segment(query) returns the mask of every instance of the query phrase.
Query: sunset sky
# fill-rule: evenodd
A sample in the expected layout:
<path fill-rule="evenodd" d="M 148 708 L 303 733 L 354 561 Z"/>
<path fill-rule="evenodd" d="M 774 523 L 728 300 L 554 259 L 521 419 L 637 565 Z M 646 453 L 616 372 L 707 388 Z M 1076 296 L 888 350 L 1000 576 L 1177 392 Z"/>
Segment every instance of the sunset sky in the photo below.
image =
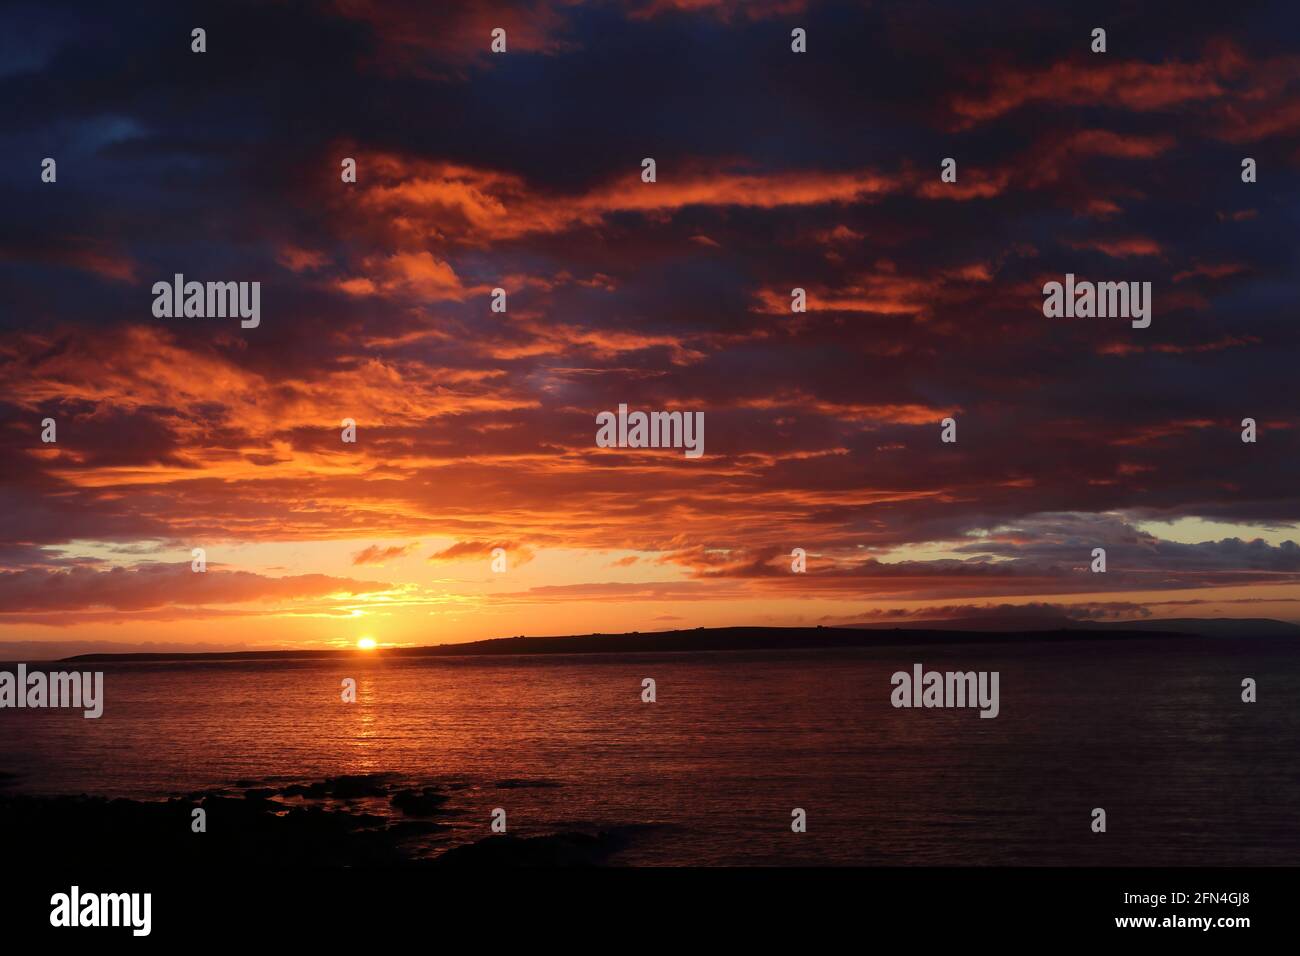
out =
<path fill-rule="evenodd" d="M 213 4 L 202 16 L 168 3 L 9 6 L 0 19 L 0 644 L 235 647 L 437 643 L 493 637 L 745 624 L 833 624 L 1009 613 L 1005 605 L 1099 620 L 1193 616 L 1300 618 L 1300 283 L 1296 237 L 1300 228 L 1300 19 L 1286 4 L 1102 3 L 1082 18 L 1046 3 L 819 3 L 814 0 L 437 3 Z M 705 412 L 705 453 L 596 447 L 596 414 L 620 406 Z M 152 286 L 179 273 L 195 281 L 260 281 L 261 325 L 245 330 L 236 318 L 154 318 Z M 1064 278 L 1153 283 L 1151 328 L 1115 318 L 1044 318 L 1042 285 Z M 1089 52 L 1093 27 L 1107 28 L 1108 52 Z M 807 289 L 808 312 L 791 314 L 791 288 Z M 492 28 L 506 29 L 508 52 L 489 53 Z M 1107 549 L 1107 574 L 1088 570 L 1094 547 Z M 942 158 L 957 159 L 958 182 L 940 182 Z M 508 312 L 490 311 L 492 288 L 508 290 Z M 207 30 L 207 53 L 190 52 L 192 28 Z M 791 549 L 807 550 L 807 573 L 791 573 Z M 952 416 L 959 441 L 942 444 L 940 420 Z M 791 52 L 793 28 L 806 28 L 808 53 Z M 357 183 L 340 181 L 343 158 L 357 159 Z M 57 159 L 57 182 L 41 182 L 42 158 Z M 1258 182 L 1242 183 L 1242 158 L 1257 160 Z M 1258 442 L 1240 440 L 1244 417 L 1258 421 Z M 656 159 L 657 182 L 641 182 L 644 157 Z M 56 419 L 57 443 L 41 442 L 44 418 Z M 206 549 L 207 572 L 190 570 L 194 547 Z M 356 420 L 356 444 L 341 441 L 342 419 Z M 505 572 L 489 567 L 493 547 L 507 551 Z"/>

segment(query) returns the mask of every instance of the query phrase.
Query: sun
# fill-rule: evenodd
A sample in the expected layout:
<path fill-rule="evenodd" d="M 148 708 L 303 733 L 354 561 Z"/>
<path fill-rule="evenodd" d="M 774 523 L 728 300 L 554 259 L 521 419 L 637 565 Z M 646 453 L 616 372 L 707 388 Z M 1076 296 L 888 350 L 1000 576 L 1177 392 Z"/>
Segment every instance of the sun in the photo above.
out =
<path fill-rule="evenodd" d="M 357 640 L 357 648 L 363 650 L 373 650 L 377 645 L 375 639 L 370 636 L 363 636 Z"/>

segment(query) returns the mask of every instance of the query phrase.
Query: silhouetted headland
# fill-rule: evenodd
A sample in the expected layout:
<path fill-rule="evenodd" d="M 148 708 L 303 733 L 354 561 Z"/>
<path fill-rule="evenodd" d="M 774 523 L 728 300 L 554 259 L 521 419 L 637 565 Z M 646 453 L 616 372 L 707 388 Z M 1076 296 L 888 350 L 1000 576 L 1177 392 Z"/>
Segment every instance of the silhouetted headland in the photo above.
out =
<path fill-rule="evenodd" d="M 908 645 L 1014 643 L 1216 637 L 1263 638 L 1300 638 L 1300 626 L 1270 619 L 1179 619 L 1175 621 L 1100 622 L 1063 622 L 1060 626 L 1037 629 L 989 629 L 988 622 L 976 619 L 926 627 L 924 621 L 901 626 L 858 625 L 843 627 L 738 627 L 567 636 L 507 637 L 460 643 L 410 647 L 383 647 L 363 653 L 403 657 L 495 655 L 633 653 L 659 652 L 796 650 L 888 647 Z M 355 648 L 320 650 L 301 649 L 187 653 L 173 652 L 84 654 L 63 658 L 68 661 L 124 661 L 310 659 L 357 655 Z"/>

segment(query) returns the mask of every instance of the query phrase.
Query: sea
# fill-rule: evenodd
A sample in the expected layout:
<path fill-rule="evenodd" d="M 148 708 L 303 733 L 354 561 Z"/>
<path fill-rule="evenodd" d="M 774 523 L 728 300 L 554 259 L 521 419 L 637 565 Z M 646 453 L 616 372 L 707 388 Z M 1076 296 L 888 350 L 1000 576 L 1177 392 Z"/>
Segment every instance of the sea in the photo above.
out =
<path fill-rule="evenodd" d="M 97 721 L 67 710 L 0 710 L 0 765 L 7 793 L 88 794 L 155 800 L 212 788 L 273 787 L 346 775 L 381 775 L 405 785 L 449 788 L 448 826 L 418 849 L 430 857 L 488 835 L 494 810 L 504 810 L 510 834 L 619 832 L 626 844 L 609 862 L 630 865 L 1294 865 L 1300 862 L 1300 651 L 1289 641 L 1165 638 L 1018 643 L 985 642 L 831 650 L 395 658 L 374 652 L 324 659 L 78 663 L 48 666 L 104 671 L 104 713 Z M 918 664 L 935 671 L 998 671 L 999 716 L 981 719 L 977 708 L 899 708 L 891 704 L 892 675 Z M 356 701 L 343 702 L 343 681 L 356 681 Z M 1258 700 L 1243 702 L 1242 684 L 1253 679 Z M 645 679 L 654 680 L 654 702 L 642 699 Z M 1097 809 L 1105 810 L 1105 831 L 1096 831 Z"/>

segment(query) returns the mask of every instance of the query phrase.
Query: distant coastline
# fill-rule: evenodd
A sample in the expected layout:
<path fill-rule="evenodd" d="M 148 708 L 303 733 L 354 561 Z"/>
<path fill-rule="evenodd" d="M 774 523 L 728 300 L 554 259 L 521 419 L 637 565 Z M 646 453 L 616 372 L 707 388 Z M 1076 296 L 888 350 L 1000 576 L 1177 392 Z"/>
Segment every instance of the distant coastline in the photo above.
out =
<path fill-rule="evenodd" d="M 917 645 L 1014 643 L 1111 640 L 1196 639 L 1210 637 L 1300 639 L 1300 626 L 1273 620 L 1180 619 L 1175 621 L 1118 622 L 1111 624 L 1079 622 L 1029 629 L 990 629 L 976 621 L 947 622 L 949 626 L 916 626 L 780 627 L 733 627 L 611 634 L 495 638 L 471 642 L 409 647 L 383 647 L 363 652 L 353 648 L 256 650 L 197 652 L 89 653 L 60 658 L 68 662 L 326 659 L 364 654 L 393 657 L 478 656 L 518 655 L 839 649 Z"/>

